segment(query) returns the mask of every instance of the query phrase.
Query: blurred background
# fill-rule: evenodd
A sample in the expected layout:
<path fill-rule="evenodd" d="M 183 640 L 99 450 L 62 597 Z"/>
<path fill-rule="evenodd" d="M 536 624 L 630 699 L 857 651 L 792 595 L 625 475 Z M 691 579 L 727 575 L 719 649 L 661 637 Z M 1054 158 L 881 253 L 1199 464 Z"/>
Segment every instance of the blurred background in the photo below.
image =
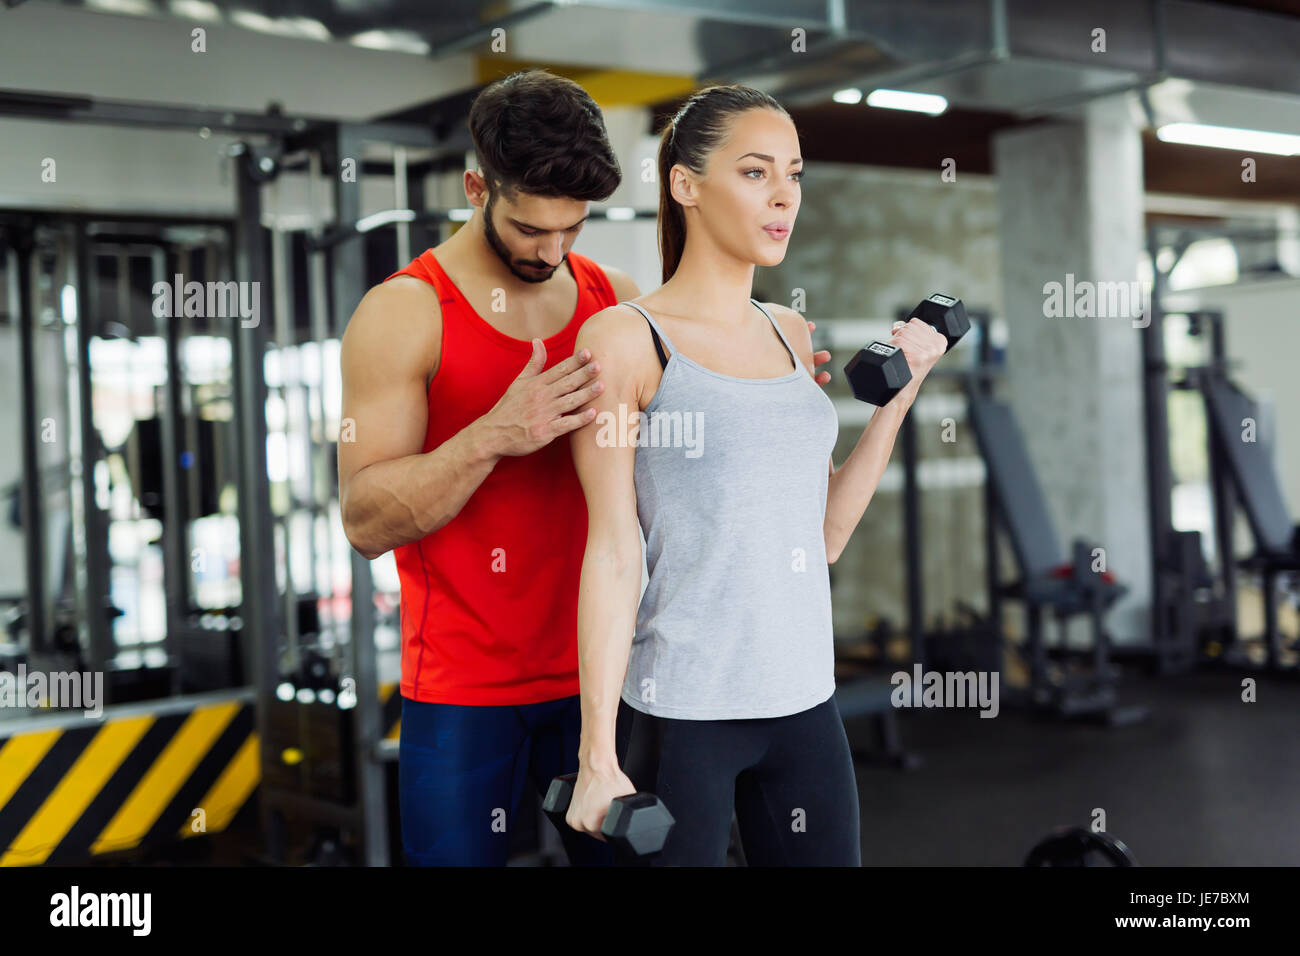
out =
<path fill-rule="evenodd" d="M 91 716 L 0 697 L 0 866 L 63 863 L 401 864 L 395 784 L 399 732 L 397 579 L 392 553 L 368 562 L 350 548 L 340 525 L 335 457 L 340 434 L 339 338 L 362 294 L 468 218 L 461 174 L 474 160 L 465 121 L 475 93 L 513 70 L 541 67 L 580 82 L 600 105 L 625 179 L 584 228 L 575 249 L 656 287 L 657 132 L 692 90 L 715 81 L 757 86 L 779 98 L 798 126 L 806 167 L 801 208 L 785 262 L 757 272 L 754 297 L 791 306 L 816 321 L 815 347 L 828 349 L 844 460 L 873 411 L 850 393 L 843 365 L 934 291 L 961 298 L 974 325 L 926 384 L 866 516 L 832 574 L 841 709 L 857 752 L 865 865 L 1015 865 L 1054 826 L 1084 826 L 1116 833 L 1142 864 L 1276 865 L 1300 862 L 1294 734 L 1300 494 L 1300 1 L 752 0 L 584 0 L 477 3 L 466 0 L 6 0 L 0 15 L 0 548 L 0 673 L 102 674 L 104 713 Z M 999 720 L 958 708 L 902 709 L 890 701 L 891 675 L 913 669 L 1001 674 Z M 154 286 L 178 276 L 203 283 L 259 283 L 261 312 L 156 317 Z M 514 861 L 547 865 L 565 860 L 531 793 Z"/>

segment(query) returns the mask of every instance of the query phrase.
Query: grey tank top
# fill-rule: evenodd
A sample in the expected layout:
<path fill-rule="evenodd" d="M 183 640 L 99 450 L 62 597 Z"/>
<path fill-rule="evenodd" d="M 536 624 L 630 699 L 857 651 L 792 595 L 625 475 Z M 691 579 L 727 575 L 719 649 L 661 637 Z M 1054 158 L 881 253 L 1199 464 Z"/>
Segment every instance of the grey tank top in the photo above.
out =
<path fill-rule="evenodd" d="M 670 352 L 657 392 L 638 420 L 634 476 L 639 521 L 645 537 L 648 582 L 640 603 L 622 697 L 630 707 L 655 716 L 703 720 L 777 717 L 797 713 L 825 702 L 835 690 L 830 588 L 823 533 L 829 461 L 839 431 L 834 406 L 798 359 L 771 313 L 751 299 L 770 321 L 795 363 L 795 370 L 777 379 L 745 379 L 715 373 L 679 353 L 652 317 L 636 303 L 625 302 L 642 313 Z"/>

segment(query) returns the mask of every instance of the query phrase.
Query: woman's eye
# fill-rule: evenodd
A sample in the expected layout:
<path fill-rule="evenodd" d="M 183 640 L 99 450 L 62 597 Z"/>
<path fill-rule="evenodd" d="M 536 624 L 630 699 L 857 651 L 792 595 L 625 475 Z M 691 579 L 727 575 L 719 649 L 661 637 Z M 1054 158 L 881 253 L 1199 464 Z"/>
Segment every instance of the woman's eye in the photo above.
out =
<path fill-rule="evenodd" d="M 796 182 L 800 182 L 803 178 L 804 172 L 803 170 L 799 170 L 792 174 L 793 177 Z"/>
<path fill-rule="evenodd" d="M 753 168 L 745 170 L 744 175 L 748 176 L 752 173 L 764 174 L 766 172 L 761 168 Z"/>

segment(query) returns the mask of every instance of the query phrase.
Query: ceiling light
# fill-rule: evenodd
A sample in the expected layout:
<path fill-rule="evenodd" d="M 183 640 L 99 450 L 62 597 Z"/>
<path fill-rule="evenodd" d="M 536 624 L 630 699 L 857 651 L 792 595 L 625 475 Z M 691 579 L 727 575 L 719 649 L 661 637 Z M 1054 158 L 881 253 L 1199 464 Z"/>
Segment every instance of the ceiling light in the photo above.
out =
<path fill-rule="evenodd" d="M 1248 152 L 1260 152 L 1288 156 L 1300 154 L 1300 135 L 1180 122 L 1165 125 L 1157 129 L 1157 136 L 1161 141 L 1191 145 L 1230 149 Z"/>
<path fill-rule="evenodd" d="M 921 112 L 933 115 L 941 114 L 947 109 L 948 101 L 944 97 L 937 95 L 885 89 L 876 89 L 869 94 L 866 101 L 868 106 Z"/>

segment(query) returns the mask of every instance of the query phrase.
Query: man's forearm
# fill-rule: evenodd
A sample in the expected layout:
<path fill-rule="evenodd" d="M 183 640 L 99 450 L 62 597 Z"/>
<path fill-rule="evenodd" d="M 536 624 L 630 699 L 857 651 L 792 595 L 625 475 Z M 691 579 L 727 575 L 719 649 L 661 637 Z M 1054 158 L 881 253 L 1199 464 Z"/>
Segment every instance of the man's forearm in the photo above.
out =
<path fill-rule="evenodd" d="M 345 499 L 341 502 L 343 522 L 348 539 L 359 552 L 372 559 L 396 547 L 420 539 L 452 521 L 501 459 L 491 430 L 479 421 L 475 421 L 430 452 L 375 463 L 356 473 L 349 482 Z"/>

